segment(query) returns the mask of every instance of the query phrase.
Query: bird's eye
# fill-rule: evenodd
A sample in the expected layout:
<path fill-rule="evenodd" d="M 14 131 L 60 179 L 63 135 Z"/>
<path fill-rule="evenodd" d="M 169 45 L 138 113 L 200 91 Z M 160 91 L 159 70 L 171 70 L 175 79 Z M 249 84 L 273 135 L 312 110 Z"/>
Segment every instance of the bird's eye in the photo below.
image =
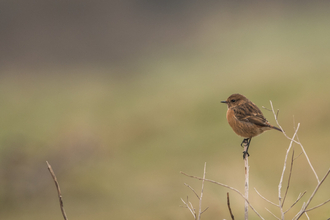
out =
<path fill-rule="evenodd" d="M 235 102 L 237 100 L 233 99 L 232 98 L 231 102 Z"/>

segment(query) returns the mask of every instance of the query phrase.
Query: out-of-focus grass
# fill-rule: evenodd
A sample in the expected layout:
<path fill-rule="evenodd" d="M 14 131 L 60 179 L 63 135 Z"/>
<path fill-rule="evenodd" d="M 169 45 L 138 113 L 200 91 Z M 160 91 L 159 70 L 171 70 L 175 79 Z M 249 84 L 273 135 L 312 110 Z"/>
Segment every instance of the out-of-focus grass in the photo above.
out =
<path fill-rule="evenodd" d="M 203 165 L 207 161 L 207 177 L 233 186 L 243 191 L 243 165 L 240 145 L 241 139 L 232 132 L 225 119 L 226 107 L 219 102 L 235 92 L 244 94 L 259 106 L 269 107 L 269 99 L 280 112 L 279 120 L 287 133 L 293 134 L 293 115 L 296 122 L 302 122 L 299 136 L 316 170 L 321 178 L 329 166 L 328 160 L 329 120 L 330 103 L 328 96 L 330 79 L 328 62 L 330 42 L 329 43 L 328 15 L 314 13 L 282 18 L 252 19 L 224 30 L 216 26 L 214 19 L 206 20 L 200 35 L 182 45 L 175 45 L 154 55 L 147 52 L 135 61 L 122 66 L 98 67 L 88 66 L 31 70 L 9 70 L 0 77 L 0 115 L 1 164 L 1 202 L 7 210 L 0 210 L 5 219 L 61 219 L 55 188 L 44 161 L 49 161 L 58 177 L 61 186 L 68 217 L 80 219 L 107 219 L 111 218 L 128 219 L 191 219 L 187 210 L 180 208 L 180 198 L 189 195 L 192 201 L 196 201 L 189 190 L 182 183 L 187 182 L 198 190 L 201 182 L 179 175 L 180 170 L 196 175 L 202 175 Z M 250 163 L 251 171 L 251 200 L 265 217 L 269 215 L 263 208 L 268 205 L 252 191 L 255 186 L 264 195 L 275 202 L 277 197 L 277 186 L 282 168 L 285 152 L 289 143 L 279 132 L 272 131 L 252 140 Z M 307 190 L 307 198 L 317 184 L 302 154 L 295 162 L 291 191 L 287 200 L 293 202 L 300 192 Z M 206 183 L 203 205 L 210 206 L 204 218 L 228 218 L 226 203 L 226 190 Z M 328 180 L 320 190 L 312 204 L 317 205 L 329 198 Z M 242 216 L 243 200 L 232 193 L 232 209 L 237 216 Z M 311 219 L 328 217 L 330 213 L 326 206 L 310 214 Z M 263 109 L 265 115 L 271 123 L 275 123 L 271 113 Z M 296 146 L 296 156 L 302 151 Z"/>

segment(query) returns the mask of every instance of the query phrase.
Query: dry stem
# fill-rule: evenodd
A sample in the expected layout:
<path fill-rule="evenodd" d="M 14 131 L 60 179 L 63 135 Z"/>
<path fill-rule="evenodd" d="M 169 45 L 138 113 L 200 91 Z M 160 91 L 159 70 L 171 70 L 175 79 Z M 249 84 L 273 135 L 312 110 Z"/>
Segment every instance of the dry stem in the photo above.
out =
<path fill-rule="evenodd" d="M 293 206 L 294 208 L 294 204 L 295 206 L 297 202 L 300 201 L 301 198 L 305 195 L 306 191 L 305 191 L 301 194 L 302 193 L 299 194 L 297 199 L 296 200 L 284 213 L 284 214 L 288 212 Z"/>
<path fill-rule="evenodd" d="M 307 209 L 311 201 L 314 197 L 320 187 L 329 174 L 330 172 L 330 168 L 327 172 L 320 182 L 320 180 L 318 176 L 310 161 L 308 156 L 303 146 L 299 140 L 297 133 L 300 125 L 300 123 L 298 123 L 297 127 L 294 134 L 292 138 L 288 137 L 284 130 L 282 128 L 277 119 L 278 115 L 275 112 L 271 101 L 270 100 L 271 109 L 275 118 L 277 124 L 281 129 L 282 130 L 285 137 L 290 140 L 290 144 L 286 154 L 282 173 L 279 185 L 278 187 L 279 203 L 281 214 L 281 219 L 284 219 L 284 214 L 292 208 L 302 197 L 305 193 L 305 191 L 300 197 L 300 194 L 298 198 L 295 202 L 287 211 L 283 212 L 283 207 L 286 196 L 289 188 L 292 169 L 294 158 L 294 150 L 292 154 L 291 165 L 288 182 L 287 188 L 284 197 L 283 201 L 280 200 L 282 200 L 281 195 L 281 190 L 283 178 L 286 167 L 287 160 L 288 154 L 291 148 L 293 143 L 299 144 L 301 148 L 311 169 L 313 172 L 318 183 L 312 194 L 306 203 L 303 203 L 301 210 L 297 213 L 294 219 L 299 219 L 304 213 L 309 220 L 309 216 L 307 214 L 308 211 L 315 209 L 325 204 L 330 201 L 330 200 L 328 200 L 310 209 Z M 297 141 L 293 139 L 297 138 Z"/>
<path fill-rule="evenodd" d="M 254 188 L 258 195 L 263 199 L 273 205 L 277 207 L 278 207 L 280 206 L 276 204 L 267 199 L 258 192 L 256 188 Z"/>
<path fill-rule="evenodd" d="M 276 218 L 276 219 L 281 220 L 281 219 L 276 216 L 276 215 L 266 208 L 265 208 L 268 212 Z"/>
<path fill-rule="evenodd" d="M 277 119 L 277 116 L 274 110 L 272 102 L 270 101 L 271 108 L 277 124 L 282 131 L 285 137 L 293 142 L 299 145 L 300 145 L 301 148 L 303 152 L 304 153 L 307 160 L 319 184 L 319 178 L 310 161 L 308 155 L 307 157 L 307 153 L 305 151 L 303 146 L 299 140 L 298 138 L 298 141 L 294 140 L 294 136 L 293 138 L 291 138 L 288 136 L 287 135 L 279 123 Z M 300 125 L 300 123 L 299 122 L 296 130 L 297 132 L 297 130 Z M 291 146 L 291 143 L 290 144 Z"/>
<path fill-rule="evenodd" d="M 283 168 L 278 187 L 278 198 L 279 204 L 274 203 L 264 197 L 255 189 L 258 195 L 265 200 L 270 203 L 280 208 L 281 218 L 278 217 L 271 212 L 267 208 L 266 210 L 273 215 L 276 219 L 280 219 L 284 220 L 284 216 L 292 207 L 296 205 L 299 200 L 305 195 L 306 191 L 299 195 L 295 202 L 285 211 L 283 211 L 284 202 L 287 196 L 290 185 L 294 160 L 294 150 L 293 150 L 291 159 L 291 163 L 287 185 L 286 190 L 284 194 L 283 200 L 282 201 L 281 191 L 283 183 L 284 175 L 286 169 L 288 156 L 291 149 L 294 143 L 298 144 L 301 148 L 311 169 L 313 172 L 318 183 L 312 194 L 309 198 L 308 201 L 303 203 L 302 207 L 299 212 L 295 215 L 293 219 L 298 220 L 303 214 L 309 219 L 307 212 L 311 211 L 324 205 L 330 201 L 330 199 L 320 204 L 313 207 L 314 208 L 307 209 L 310 203 L 324 181 L 330 173 L 330 168 L 327 172 L 324 177 L 320 180 L 314 168 L 311 163 L 307 154 L 303 146 L 299 140 L 297 133 L 300 127 L 300 123 L 298 123 L 292 138 L 288 136 L 282 128 L 278 121 L 278 112 L 280 111 L 275 112 L 271 101 L 270 100 L 271 110 L 274 115 L 277 124 L 279 128 L 283 131 L 283 135 L 290 140 L 290 143 L 286 153 Z M 249 173 L 248 156 L 244 157 L 245 167 L 245 196 L 238 190 L 234 188 L 224 184 L 209 179 L 205 179 L 206 167 L 205 163 L 203 178 L 186 174 L 187 173 L 182 172 L 180 173 L 189 177 L 197 179 L 202 181 L 202 189 L 200 198 L 197 194 L 189 185 L 185 184 L 187 186 L 193 191 L 199 200 L 199 215 L 197 216 L 194 209 L 192 205 L 188 200 L 187 196 L 187 203 L 182 199 L 183 202 L 186 206 L 191 212 L 194 216 L 194 218 L 199 220 L 201 215 L 206 209 L 203 211 L 201 211 L 202 197 L 203 195 L 204 181 L 210 182 L 216 184 L 234 191 L 240 195 L 245 201 L 245 220 L 249 219 L 248 218 L 248 206 L 252 209 L 260 219 L 264 219 L 254 208 L 250 203 L 248 199 L 249 181 Z M 227 202 L 229 210 L 232 220 L 234 220 L 234 217 L 231 211 L 229 200 L 229 193 L 227 193 Z M 244 142 L 244 150 L 245 152 L 248 144 Z M 300 155 L 296 156 L 299 157 Z"/>
<path fill-rule="evenodd" d="M 202 184 L 201 193 L 199 201 L 199 213 L 198 220 L 200 220 L 202 212 L 201 210 L 202 202 L 203 192 L 204 186 L 204 182 L 206 181 L 204 181 L 206 173 L 206 161 L 204 165 L 203 179 Z"/>
<path fill-rule="evenodd" d="M 60 204 L 61 211 L 64 218 L 64 220 L 68 220 L 68 219 L 65 212 L 62 198 L 61 192 L 56 176 L 49 163 L 47 162 L 49 161 L 46 161 L 48 168 L 49 171 L 55 183 L 58 194 L 58 196 Z"/>
<path fill-rule="evenodd" d="M 289 189 L 291 177 L 292 175 L 292 171 L 294 159 L 294 148 L 292 148 L 292 155 L 290 168 L 288 180 L 287 186 L 284 196 L 281 206 L 283 208 L 284 203 Z"/>
<path fill-rule="evenodd" d="M 227 192 L 227 204 L 230 214 L 232 220 L 235 220 L 234 216 L 231 209 L 230 205 L 229 192 Z"/>
<path fill-rule="evenodd" d="M 244 209 L 245 211 L 245 220 L 248 220 L 248 207 L 249 205 L 247 201 L 248 201 L 249 193 L 249 167 L 248 158 L 248 154 L 245 154 L 244 162 L 245 168 L 245 199 L 246 197 Z M 248 142 L 243 142 L 244 144 L 244 152 L 247 152 L 248 144 Z"/>
<path fill-rule="evenodd" d="M 328 200 L 325 202 L 319 205 L 307 210 L 307 208 L 310 203 L 319 189 L 322 184 L 329 174 L 330 172 L 330 168 L 322 179 L 318 184 L 314 190 L 312 194 L 308 200 L 303 206 L 296 219 L 298 219 L 304 214 L 308 215 L 305 213 L 307 212 L 314 209 L 319 207 L 327 203 L 330 200 Z"/>
<path fill-rule="evenodd" d="M 217 182 L 213 180 L 208 179 L 204 179 L 200 177 L 189 175 L 181 171 L 180 173 L 186 176 L 200 180 L 205 180 L 205 181 L 213 183 L 229 189 L 234 191 L 240 195 L 248 204 L 250 207 L 256 214 L 259 218 L 264 219 L 255 209 L 245 197 L 240 191 L 234 188 L 219 182 Z"/>
<path fill-rule="evenodd" d="M 283 206 L 285 198 L 284 199 L 282 203 L 282 200 L 281 191 L 284 175 L 286 168 L 287 161 L 290 150 L 293 144 L 293 141 L 295 137 L 297 134 L 298 130 L 300 126 L 299 122 L 298 125 L 292 138 L 290 142 L 289 148 L 287 150 L 285 157 L 282 173 L 278 187 L 278 191 L 279 205 L 281 214 L 281 218 L 284 219 L 284 214 L 285 214 L 283 210 Z M 292 169 L 290 169 L 290 173 L 289 176 L 291 176 Z M 289 180 L 287 188 L 288 189 L 290 182 Z M 285 195 L 286 197 L 287 192 L 287 190 Z M 273 110 L 273 105 L 272 108 Z M 277 117 L 276 120 L 277 122 Z M 293 164 L 293 159 L 292 162 Z"/>
<path fill-rule="evenodd" d="M 202 211 L 201 209 L 202 205 L 203 192 L 204 188 L 204 183 L 206 172 L 206 163 L 205 161 L 204 167 L 203 178 L 201 190 L 201 194 L 199 197 L 198 195 L 194 189 L 190 186 L 188 184 L 184 183 L 184 185 L 191 189 L 198 199 L 199 201 L 199 209 L 198 216 L 191 202 L 189 202 L 188 197 L 187 195 L 187 202 L 185 202 L 181 197 L 182 202 L 184 203 L 186 208 L 191 212 L 194 217 L 195 220 L 200 220 L 201 218 L 202 213 L 204 213 L 208 208 L 208 207 Z"/>

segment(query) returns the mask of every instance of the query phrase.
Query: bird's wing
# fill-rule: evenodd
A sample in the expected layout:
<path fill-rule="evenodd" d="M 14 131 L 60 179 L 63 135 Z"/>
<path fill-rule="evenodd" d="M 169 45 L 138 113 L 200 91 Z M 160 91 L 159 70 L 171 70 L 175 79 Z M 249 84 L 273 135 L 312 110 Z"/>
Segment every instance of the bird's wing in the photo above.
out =
<path fill-rule="evenodd" d="M 243 122 L 247 122 L 258 125 L 259 126 L 265 127 L 269 127 L 270 125 L 260 110 L 256 105 L 251 102 L 250 102 L 245 103 L 245 104 L 237 106 L 234 110 L 235 116 L 238 120 Z"/>
<path fill-rule="evenodd" d="M 261 115 L 257 115 L 255 116 L 248 116 L 242 119 L 242 121 L 250 122 L 251 123 L 255 124 L 259 126 L 266 127 L 270 127 L 270 126 L 267 120 Z"/>

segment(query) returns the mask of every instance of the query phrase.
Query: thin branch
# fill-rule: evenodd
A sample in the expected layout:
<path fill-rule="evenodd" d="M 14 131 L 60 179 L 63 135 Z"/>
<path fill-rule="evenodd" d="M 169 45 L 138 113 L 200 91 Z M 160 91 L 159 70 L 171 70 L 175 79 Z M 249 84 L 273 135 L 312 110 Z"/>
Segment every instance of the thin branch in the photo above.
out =
<path fill-rule="evenodd" d="M 195 209 L 190 201 L 189 202 L 190 208 L 193 210 L 195 217 L 196 220 L 196 214 Z M 188 195 L 187 198 L 188 200 Z"/>
<path fill-rule="evenodd" d="M 305 150 L 299 139 L 299 137 L 297 134 L 297 139 L 302 150 L 312 170 L 316 178 L 318 183 L 320 183 L 319 177 L 318 176 L 312 165 L 306 152 L 305 151 Z"/>
<path fill-rule="evenodd" d="M 259 218 L 264 219 L 254 208 L 250 203 L 240 191 L 234 188 L 224 184 L 217 182 L 213 180 L 208 179 L 204 179 L 205 181 L 213 183 L 229 189 L 234 191 L 240 195 L 245 201 L 247 201 L 250 207 L 256 214 Z M 195 176 L 189 175 L 181 171 L 180 173 L 188 177 L 194 178 L 199 180 L 203 180 L 203 178 Z"/>
<path fill-rule="evenodd" d="M 189 185 L 185 183 L 183 184 L 186 186 L 190 189 L 191 189 L 198 199 L 199 201 L 199 207 L 198 216 L 192 204 L 188 199 L 188 195 L 187 198 L 187 202 L 185 202 L 181 197 L 182 202 L 186 205 L 184 206 L 189 209 L 189 210 L 193 215 L 195 220 L 200 220 L 201 218 L 202 213 L 204 213 L 208 208 L 208 207 L 202 211 L 201 209 L 202 205 L 203 192 L 204 188 L 204 183 L 206 172 L 206 163 L 205 161 L 204 167 L 203 178 L 201 190 L 201 195 L 199 196 L 193 188 Z"/>
<path fill-rule="evenodd" d="M 281 206 L 282 208 L 283 206 L 289 189 L 290 183 L 290 182 L 292 174 L 293 165 L 294 157 L 294 146 L 292 149 L 292 153 L 291 164 L 289 174 L 287 186 L 284 196 Z"/>
<path fill-rule="evenodd" d="M 269 213 L 273 215 L 276 219 L 281 220 L 281 219 L 274 214 L 269 210 L 266 208 L 265 208 Z"/>
<path fill-rule="evenodd" d="M 319 184 L 319 178 L 311 163 L 307 154 L 305 151 L 303 146 L 299 140 L 298 141 L 294 140 L 294 138 L 290 139 L 292 138 L 288 137 L 284 130 L 282 128 L 277 119 L 276 114 L 274 110 L 272 102 L 270 101 L 271 108 L 277 124 L 282 131 L 285 137 L 295 143 L 299 145 L 300 145 L 301 148 L 304 153 L 307 160 Z M 298 125 L 299 127 L 299 122 Z"/>
<path fill-rule="evenodd" d="M 307 161 L 315 176 L 318 183 L 320 182 L 319 178 L 309 159 L 309 158 L 303 146 L 300 142 L 298 142 L 305 156 Z"/>
<path fill-rule="evenodd" d="M 312 165 L 306 152 L 305 151 L 305 150 L 302 144 L 299 142 L 299 144 L 303 152 L 304 153 L 307 160 L 316 178 L 318 183 L 320 183 L 319 177 L 318 176 Z"/>
<path fill-rule="evenodd" d="M 271 111 L 272 113 L 272 109 L 269 109 L 264 106 L 262 106 L 262 108 L 268 111 Z M 276 116 L 275 118 L 277 119 L 278 118 L 279 112 L 281 110 L 277 109 Z"/>
<path fill-rule="evenodd" d="M 208 207 L 204 209 L 201 213 L 201 214 L 205 212 L 209 207 Z"/>
<path fill-rule="evenodd" d="M 322 179 L 318 184 L 312 194 L 309 199 L 306 203 L 302 208 L 297 218 L 298 219 L 305 213 L 308 206 L 317 192 L 320 187 L 329 174 L 330 172 L 330 168 Z"/>
<path fill-rule="evenodd" d="M 264 106 L 262 106 L 262 108 L 268 111 L 272 111 L 272 110 L 267 108 Z"/>
<path fill-rule="evenodd" d="M 282 210 L 287 194 L 289 188 L 292 170 L 293 162 L 296 158 L 294 158 L 294 150 L 293 150 L 291 162 L 291 166 L 289 175 L 287 188 L 284 197 L 282 204 L 281 201 L 281 190 L 284 173 L 286 166 L 286 164 L 288 153 L 293 143 L 294 143 L 298 144 L 301 148 L 311 169 L 313 172 L 318 183 L 312 194 L 306 203 L 303 203 L 301 210 L 295 215 L 293 219 L 299 219 L 304 213 L 309 220 L 309 216 L 307 214 L 308 211 L 313 210 L 329 202 L 330 202 L 330 199 L 310 209 L 307 209 L 307 208 L 317 192 L 320 187 L 329 174 L 330 172 L 330 168 L 327 172 L 320 182 L 320 180 L 313 166 L 312 165 L 306 152 L 298 137 L 297 132 L 300 124 L 299 122 L 296 130 L 294 126 L 295 132 L 292 138 L 288 137 L 284 130 L 282 128 L 277 119 L 278 113 L 276 114 L 275 113 L 271 100 L 270 102 L 271 108 L 277 124 L 279 126 L 283 133 L 286 138 L 290 140 L 290 145 L 287 151 L 285 158 L 284 166 L 279 185 L 279 198 L 280 210 L 282 215 L 282 219 L 284 219 L 284 214 L 292 208 L 302 197 L 306 192 L 305 192 L 301 195 L 299 195 L 297 200 L 295 202 L 287 211 L 283 212 L 283 210 Z M 297 140 L 296 142 L 295 138 L 296 136 Z M 300 156 L 299 154 L 298 157 Z"/>
<path fill-rule="evenodd" d="M 235 220 L 234 216 L 231 209 L 230 205 L 229 192 L 227 192 L 227 204 L 230 214 L 232 220 Z"/>
<path fill-rule="evenodd" d="M 283 211 L 283 204 L 281 194 L 282 183 L 283 181 L 284 175 L 286 168 L 287 161 L 289 152 L 293 144 L 293 141 L 299 129 L 300 123 L 298 123 L 296 130 L 291 140 L 285 156 L 285 158 L 282 172 L 280 180 L 278 187 L 278 193 L 279 205 L 281 214 L 281 218 L 284 219 L 284 215 L 285 213 Z M 273 110 L 273 105 L 272 108 Z M 284 131 L 283 132 L 284 134 Z"/>
<path fill-rule="evenodd" d="M 276 119 L 278 119 L 278 115 L 280 110 L 278 109 L 277 108 Z"/>
<path fill-rule="evenodd" d="M 303 153 L 302 151 L 300 154 L 293 159 L 294 160 L 298 159 Z"/>
<path fill-rule="evenodd" d="M 284 175 L 286 168 L 287 160 L 289 152 L 292 146 L 294 141 L 293 141 L 298 131 L 300 125 L 299 122 L 296 130 L 292 138 L 286 153 L 284 163 L 282 172 L 280 180 L 278 187 L 279 204 L 281 207 L 282 202 L 281 201 L 282 197 L 281 199 L 281 192 L 282 184 L 284 176 Z"/>
<path fill-rule="evenodd" d="M 204 186 L 206 171 L 206 163 L 205 161 L 204 168 L 203 177 L 202 184 L 201 193 L 199 201 L 199 213 L 198 220 L 200 220 L 202 212 L 201 209 L 202 205 L 202 201 Z"/>
<path fill-rule="evenodd" d="M 254 188 L 258 195 L 263 199 L 273 205 L 277 207 L 279 207 L 279 205 L 274 203 L 267 199 L 258 192 L 256 188 Z"/>
<path fill-rule="evenodd" d="M 56 176 L 49 163 L 47 162 L 49 161 L 46 161 L 48 168 L 49 171 L 53 179 L 54 180 L 58 195 L 61 211 L 64 219 L 64 220 L 68 220 L 68 218 L 67 218 L 63 203 L 61 192 L 58 181 L 57 180 Z"/>
<path fill-rule="evenodd" d="M 193 188 L 189 185 L 185 183 L 184 184 L 184 185 L 191 189 L 194 193 L 198 199 L 199 201 L 200 199 L 198 195 Z"/>
<path fill-rule="evenodd" d="M 245 213 L 245 220 L 248 220 L 248 207 L 249 205 L 247 201 L 248 201 L 249 191 L 249 167 L 248 158 L 248 154 L 246 153 L 245 156 L 244 160 L 245 170 L 245 197 L 246 199 L 244 207 Z M 246 152 L 249 146 L 249 142 L 243 142 L 244 144 L 244 152 Z"/>
<path fill-rule="evenodd" d="M 194 219 L 196 219 L 196 215 L 195 210 L 192 206 L 192 205 L 188 200 L 188 195 L 187 197 L 187 202 L 185 202 L 181 197 L 181 201 L 185 204 L 186 208 L 188 208 L 188 209 L 194 217 Z M 191 207 L 187 204 L 190 203 Z"/>
<path fill-rule="evenodd" d="M 318 176 L 314 168 L 311 163 L 307 154 L 303 146 L 299 140 L 299 138 L 297 135 L 297 140 L 299 141 L 294 140 L 300 124 L 299 122 L 297 128 L 292 138 L 288 137 L 285 132 L 282 128 L 278 121 L 271 101 L 270 102 L 271 108 L 277 124 L 281 129 L 282 130 L 284 135 L 287 139 L 291 140 L 289 148 L 287 152 L 288 154 L 288 152 L 291 147 L 292 143 L 297 143 L 301 148 L 305 156 L 307 161 L 315 176 L 318 183 L 317 187 L 314 192 L 316 193 L 317 190 L 320 185 L 321 181 L 320 181 Z M 299 214 L 297 218 L 298 219 L 302 216 L 305 211 L 311 200 L 315 194 L 313 193 L 306 205 L 302 207 L 301 211 L 297 214 Z M 279 199 L 281 205 L 281 198 L 280 191 L 284 173 L 285 168 L 284 166 L 279 186 Z M 282 219 L 283 217 L 284 219 L 284 214 L 281 206 Z M 287 156 L 286 154 L 285 163 L 286 165 Z"/>
<path fill-rule="evenodd" d="M 295 206 L 297 202 L 305 195 L 306 191 L 305 191 L 301 194 L 302 193 L 299 194 L 297 199 L 296 200 L 284 213 L 284 214 L 288 212 L 293 206 L 294 208 L 294 204 Z"/>
<path fill-rule="evenodd" d="M 301 213 L 299 212 L 293 217 L 293 220 L 298 218 L 296 217 Z M 305 202 L 303 202 L 302 208 L 302 210 L 305 205 Z"/>
<path fill-rule="evenodd" d="M 308 220 L 310 220 L 310 219 L 307 213 L 305 211 L 305 214 Z"/>
<path fill-rule="evenodd" d="M 307 212 L 313 210 L 322 206 L 329 202 L 330 202 L 330 199 L 314 207 L 307 210 L 305 211 Z"/>
<path fill-rule="evenodd" d="M 329 174 L 330 172 L 330 168 L 325 175 L 319 183 L 312 194 L 310 198 L 307 202 L 306 205 L 306 209 L 307 207 L 310 203 L 313 198 L 320 187 Z"/>

